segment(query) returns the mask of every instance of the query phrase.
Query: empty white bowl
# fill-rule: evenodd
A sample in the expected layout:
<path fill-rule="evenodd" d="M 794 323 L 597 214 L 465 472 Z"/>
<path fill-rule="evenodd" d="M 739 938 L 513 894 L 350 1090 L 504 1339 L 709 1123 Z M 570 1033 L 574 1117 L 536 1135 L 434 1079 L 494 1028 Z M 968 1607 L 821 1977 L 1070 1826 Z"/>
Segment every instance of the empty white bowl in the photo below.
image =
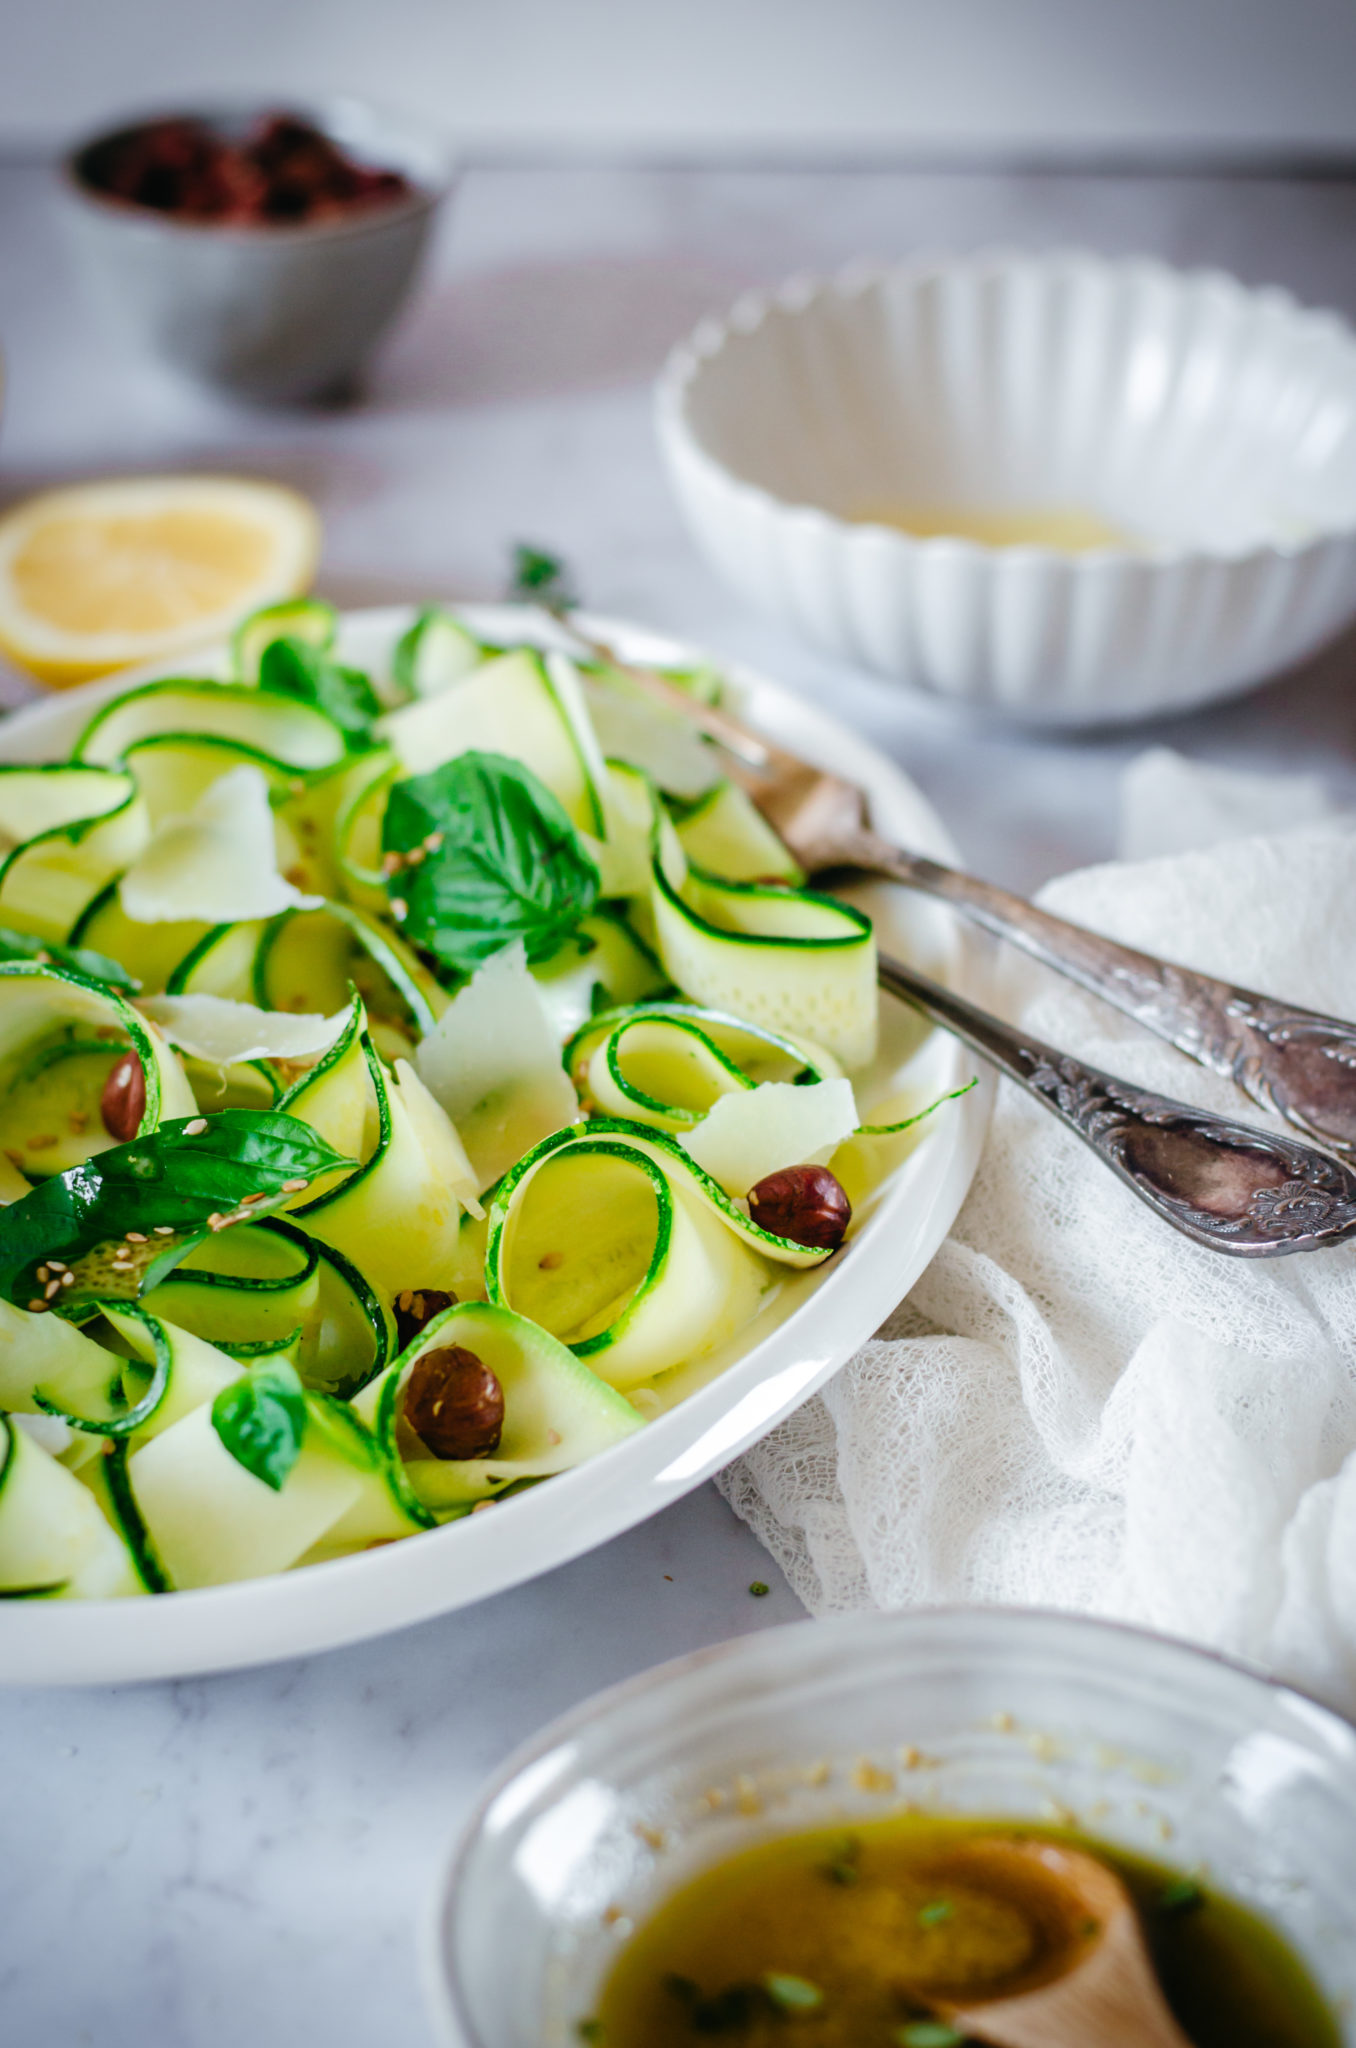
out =
<path fill-rule="evenodd" d="M 916 689 L 1035 724 L 1094 724 L 1187 709 L 1248 687 L 1310 653 L 1356 613 L 1356 338 L 1334 314 L 1302 310 L 1280 290 L 1250 291 L 1220 273 L 1177 273 L 1154 261 L 993 253 L 798 282 L 741 300 L 724 321 L 707 321 L 671 357 L 658 388 L 658 431 L 671 478 L 697 543 L 736 590 L 821 649 Z M 967 537 L 920 537 L 879 522 L 883 512 L 936 526 L 998 517 L 1038 525 L 1074 513 L 1112 528 L 1107 544 L 1069 553 L 1051 545 L 985 545 Z"/>

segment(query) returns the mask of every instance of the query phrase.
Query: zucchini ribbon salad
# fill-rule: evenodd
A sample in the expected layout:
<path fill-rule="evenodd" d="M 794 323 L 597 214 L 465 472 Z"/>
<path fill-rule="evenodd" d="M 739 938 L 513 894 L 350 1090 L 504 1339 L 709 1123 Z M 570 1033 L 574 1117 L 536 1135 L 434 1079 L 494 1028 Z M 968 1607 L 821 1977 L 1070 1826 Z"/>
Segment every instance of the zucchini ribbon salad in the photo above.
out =
<path fill-rule="evenodd" d="M 372 677 L 337 658 L 331 608 L 300 599 L 250 616 L 235 634 L 230 678 L 170 678 L 130 686 L 91 715 L 68 763 L 0 768 L 0 1596 L 97 1599 L 211 1586 L 351 1553 L 462 1517 L 576 1465 L 632 1434 L 685 1389 L 677 1369 L 720 1354 L 796 1274 L 834 1256 L 860 1199 L 903 1158 L 919 1105 L 881 1079 L 874 937 L 864 913 L 817 893 L 707 744 L 608 659 L 483 644 L 449 612 L 422 612 Z M 672 678 L 711 702 L 721 680 L 699 670 Z"/>

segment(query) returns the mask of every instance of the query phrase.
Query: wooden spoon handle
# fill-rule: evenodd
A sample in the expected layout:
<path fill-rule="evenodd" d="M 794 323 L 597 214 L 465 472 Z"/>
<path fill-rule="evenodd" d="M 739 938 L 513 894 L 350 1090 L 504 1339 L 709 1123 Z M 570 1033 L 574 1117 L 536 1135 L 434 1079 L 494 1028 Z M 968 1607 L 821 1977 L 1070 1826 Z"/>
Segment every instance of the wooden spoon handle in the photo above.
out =
<path fill-rule="evenodd" d="M 1170 2012 L 1160 1990 L 1133 1910 L 1125 1909 L 1108 1922 L 1096 1950 L 1079 1969 L 1039 1990 L 970 2007 L 937 2006 L 943 2017 L 957 2029 L 996 2048 L 1193 2048 Z"/>

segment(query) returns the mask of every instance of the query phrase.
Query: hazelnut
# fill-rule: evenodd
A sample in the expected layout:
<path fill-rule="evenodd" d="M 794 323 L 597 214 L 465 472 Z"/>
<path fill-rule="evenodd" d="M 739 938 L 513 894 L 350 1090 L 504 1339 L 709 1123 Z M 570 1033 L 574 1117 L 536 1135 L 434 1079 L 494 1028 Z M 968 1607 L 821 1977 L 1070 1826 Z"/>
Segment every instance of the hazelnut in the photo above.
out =
<path fill-rule="evenodd" d="M 832 1172 L 820 1165 L 796 1165 L 768 1175 L 750 1190 L 748 1198 L 751 1218 L 759 1227 L 804 1246 L 832 1250 L 841 1245 L 853 1212 L 845 1190 Z"/>
<path fill-rule="evenodd" d="M 410 1289 L 401 1291 L 394 1304 L 398 1346 L 401 1350 L 405 1349 L 435 1317 L 454 1304 L 455 1297 L 451 1293 L 434 1289 Z"/>
<path fill-rule="evenodd" d="M 464 1460 L 491 1456 L 500 1444 L 504 1414 L 503 1390 L 495 1374 L 471 1351 L 456 1344 L 434 1348 L 416 1360 L 406 1383 L 403 1399 L 404 1420 L 437 1459 Z"/>
<path fill-rule="evenodd" d="M 129 1048 L 114 1064 L 108 1074 L 101 1094 L 100 1111 L 104 1126 L 109 1135 L 120 1142 L 127 1142 L 136 1136 L 145 1111 L 146 1101 L 145 1075 L 138 1054 Z"/>

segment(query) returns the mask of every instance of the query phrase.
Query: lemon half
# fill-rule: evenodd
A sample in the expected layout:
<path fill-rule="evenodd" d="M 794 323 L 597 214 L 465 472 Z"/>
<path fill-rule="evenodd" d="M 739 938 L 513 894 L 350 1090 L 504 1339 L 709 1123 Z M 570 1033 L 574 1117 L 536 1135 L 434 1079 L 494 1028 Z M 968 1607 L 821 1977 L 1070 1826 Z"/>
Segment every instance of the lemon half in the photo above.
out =
<path fill-rule="evenodd" d="M 242 478 L 169 476 L 92 483 L 55 490 L 25 501 L 0 518 L 0 652 L 47 684 L 65 686 L 227 634 L 242 613 L 309 588 L 319 554 L 320 530 L 317 512 L 301 495 L 281 486 Z"/>

